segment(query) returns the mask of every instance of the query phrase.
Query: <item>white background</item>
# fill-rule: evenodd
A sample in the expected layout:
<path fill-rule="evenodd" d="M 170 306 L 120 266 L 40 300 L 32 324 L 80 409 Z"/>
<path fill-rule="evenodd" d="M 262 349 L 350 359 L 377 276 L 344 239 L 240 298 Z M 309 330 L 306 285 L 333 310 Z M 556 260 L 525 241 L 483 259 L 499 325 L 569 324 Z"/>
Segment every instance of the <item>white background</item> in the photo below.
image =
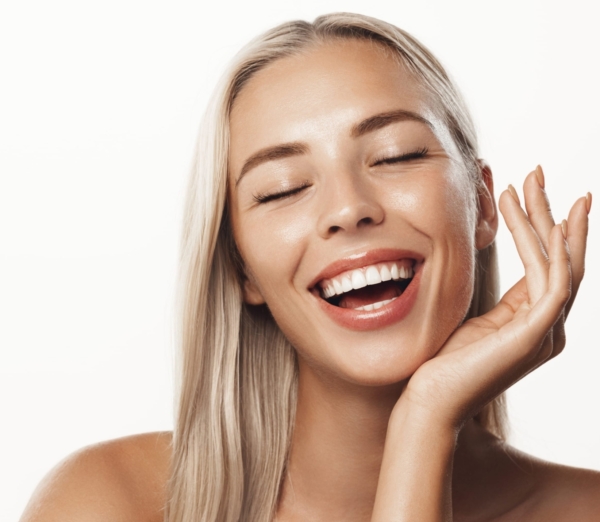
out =
<path fill-rule="evenodd" d="M 100 2 L 23 0 L 0 6 L 0 488 L 2 520 L 16 520 L 37 482 L 58 460 L 85 444 L 139 432 L 172 428 L 172 303 L 183 189 L 201 112 L 224 63 L 252 36 L 286 19 L 310 19 L 329 11 L 355 11 L 379 17 L 408 30 L 428 45 L 449 69 L 467 98 L 480 132 L 483 154 L 494 170 L 498 194 L 509 182 L 519 187 L 525 175 L 539 163 L 545 168 L 548 190 L 557 218 L 565 217 L 570 204 L 589 190 L 600 197 L 598 158 L 599 123 L 598 18 L 590 1 L 551 2 L 411 1 L 304 0 L 294 3 L 261 0 L 248 2 L 222 0 L 208 7 L 200 1 L 107 0 Z M 568 324 L 566 352 L 513 387 L 509 393 L 513 444 L 535 455 L 571 465 L 600 469 L 600 422 L 598 414 L 600 350 L 597 342 L 600 238 L 598 234 L 599 201 L 592 211 L 588 272 Z M 523 273 L 505 228 L 499 234 L 504 289 Z"/>

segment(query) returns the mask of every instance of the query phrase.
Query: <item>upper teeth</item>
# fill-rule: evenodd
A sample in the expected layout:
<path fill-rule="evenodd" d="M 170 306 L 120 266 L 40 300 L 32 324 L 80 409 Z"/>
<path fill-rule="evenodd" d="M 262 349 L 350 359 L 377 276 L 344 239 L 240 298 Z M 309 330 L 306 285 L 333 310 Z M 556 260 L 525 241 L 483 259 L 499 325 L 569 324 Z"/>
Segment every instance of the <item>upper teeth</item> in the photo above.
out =
<path fill-rule="evenodd" d="M 326 279 L 320 282 L 324 298 L 327 298 L 357 289 L 370 285 L 378 284 L 384 281 L 403 279 L 409 279 L 413 277 L 412 261 L 408 259 L 404 259 L 399 261 L 380 263 L 341 273 L 331 279 Z"/>

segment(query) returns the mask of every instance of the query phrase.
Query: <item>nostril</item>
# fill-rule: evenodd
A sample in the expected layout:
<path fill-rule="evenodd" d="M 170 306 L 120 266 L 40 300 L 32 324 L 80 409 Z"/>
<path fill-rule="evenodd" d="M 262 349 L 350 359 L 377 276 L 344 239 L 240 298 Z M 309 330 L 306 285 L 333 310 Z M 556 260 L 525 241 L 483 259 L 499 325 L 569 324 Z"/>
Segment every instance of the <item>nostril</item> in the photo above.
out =
<path fill-rule="evenodd" d="M 360 219 L 357 224 L 357 228 L 358 227 L 365 225 L 370 225 L 374 223 L 374 220 L 370 217 L 367 217 Z"/>
<path fill-rule="evenodd" d="M 319 232 L 324 237 L 332 236 L 344 231 L 346 232 L 357 231 L 358 229 L 369 228 L 378 225 L 384 221 L 384 210 L 377 202 L 355 201 L 350 203 L 328 207 L 319 218 L 319 222 L 318 226 Z"/>
<path fill-rule="evenodd" d="M 360 228 L 364 226 L 368 226 L 372 225 L 376 222 L 375 221 L 372 217 L 367 217 L 360 219 L 356 224 L 356 228 Z M 344 227 L 336 225 L 329 227 L 329 234 L 333 234 L 339 231 L 344 229 Z"/>

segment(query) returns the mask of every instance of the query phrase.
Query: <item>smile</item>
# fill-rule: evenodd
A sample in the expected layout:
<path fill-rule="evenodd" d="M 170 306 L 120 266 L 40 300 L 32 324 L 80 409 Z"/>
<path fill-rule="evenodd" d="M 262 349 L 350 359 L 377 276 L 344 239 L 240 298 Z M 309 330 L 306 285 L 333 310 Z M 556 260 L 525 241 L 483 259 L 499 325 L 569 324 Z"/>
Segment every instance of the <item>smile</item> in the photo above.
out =
<path fill-rule="evenodd" d="M 378 249 L 346 258 L 331 264 L 318 275 L 309 287 L 319 306 L 334 322 L 345 328 L 361 331 L 379 329 L 399 322 L 409 314 L 417 299 L 419 286 L 424 264 L 423 256 L 413 252 L 393 249 Z"/>
<path fill-rule="evenodd" d="M 413 264 L 415 260 L 409 259 L 403 259 L 397 261 L 383 262 L 356 269 L 346 271 L 330 279 L 324 279 L 319 284 L 322 298 L 327 300 L 330 304 L 343 308 L 368 311 L 376 310 L 392 302 L 402 294 L 414 276 Z"/>

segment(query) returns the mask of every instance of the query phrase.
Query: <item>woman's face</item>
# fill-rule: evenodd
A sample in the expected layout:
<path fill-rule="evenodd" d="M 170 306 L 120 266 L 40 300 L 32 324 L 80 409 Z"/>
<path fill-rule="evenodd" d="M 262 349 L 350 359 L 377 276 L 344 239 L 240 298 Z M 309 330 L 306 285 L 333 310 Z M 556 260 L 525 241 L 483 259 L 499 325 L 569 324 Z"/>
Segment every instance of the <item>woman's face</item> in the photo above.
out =
<path fill-rule="evenodd" d="M 408 377 L 423 363 L 434 355 L 465 316 L 472 295 L 475 248 L 492 239 L 476 237 L 477 216 L 471 187 L 460 156 L 423 89 L 387 51 L 374 44 L 356 40 L 340 40 L 321 45 L 298 55 L 277 60 L 253 76 L 236 99 L 231 114 L 229 207 L 234 236 L 246 268 L 245 301 L 251 304 L 266 304 L 285 335 L 297 349 L 300 361 L 322 374 L 333 375 L 357 384 L 378 385 L 396 383 Z"/>

